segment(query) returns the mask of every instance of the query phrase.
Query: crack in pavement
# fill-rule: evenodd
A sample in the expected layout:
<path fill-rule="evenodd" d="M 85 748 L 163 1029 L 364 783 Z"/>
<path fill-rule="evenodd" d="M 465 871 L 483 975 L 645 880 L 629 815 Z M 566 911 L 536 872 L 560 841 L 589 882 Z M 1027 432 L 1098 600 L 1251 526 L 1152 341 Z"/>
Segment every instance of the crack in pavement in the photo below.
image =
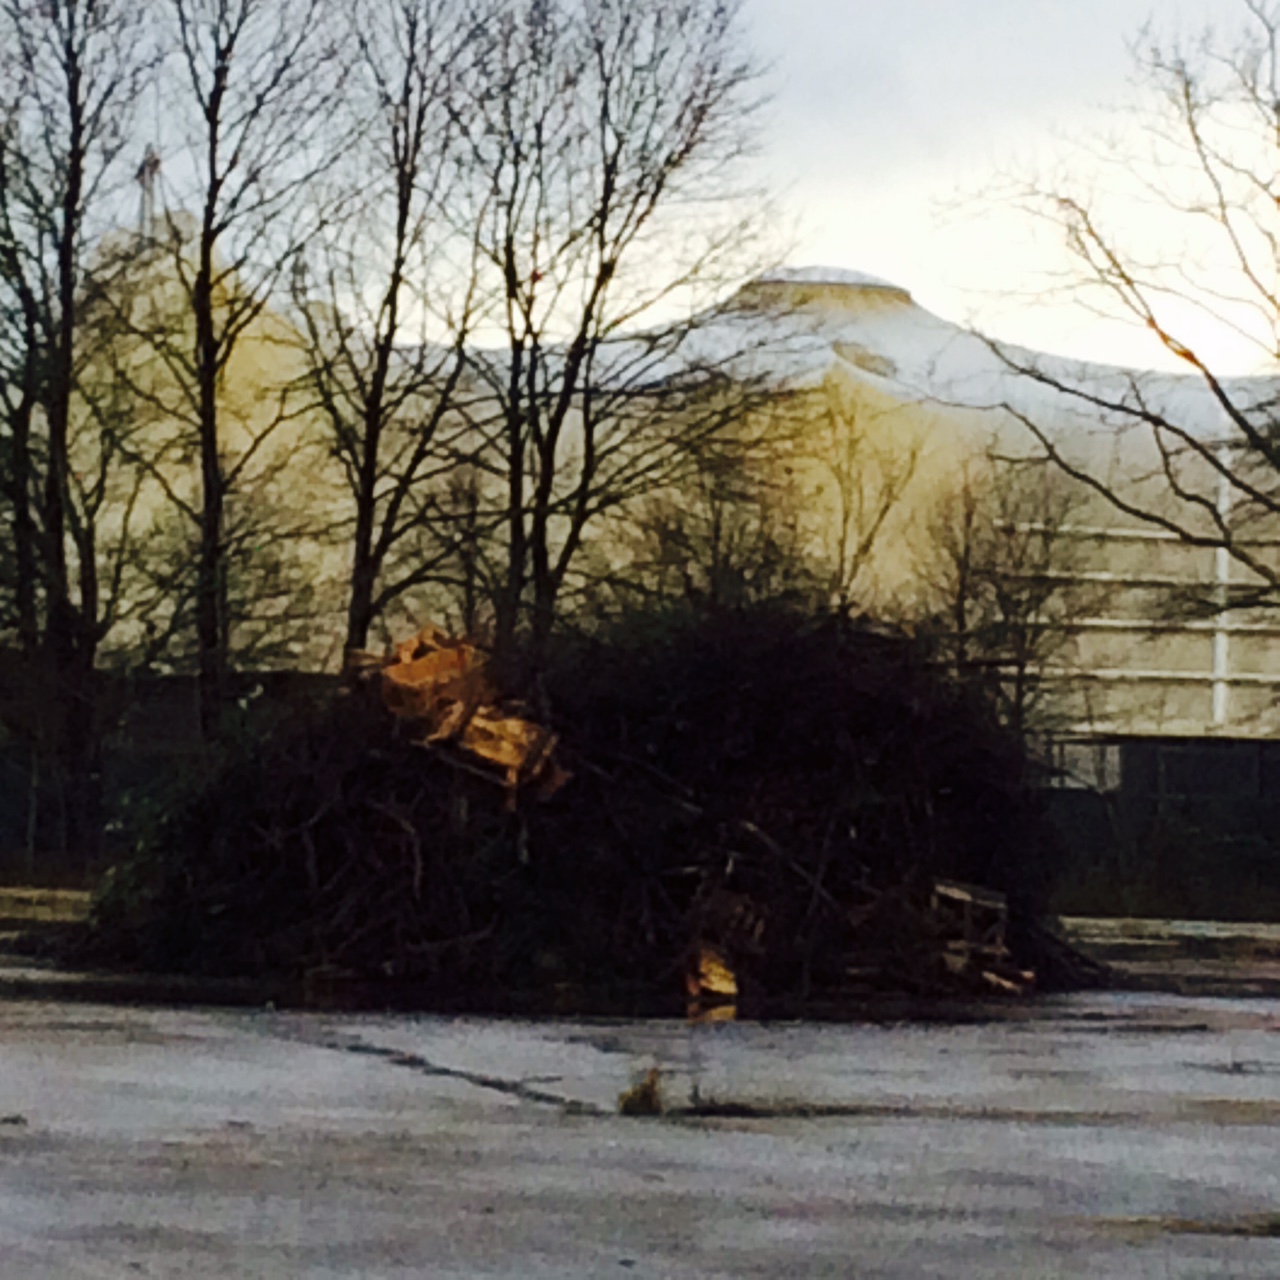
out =
<path fill-rule="evenodd" d="M 454 1079 L 485 1089 L 538 1104 L 558 1107 L 571 1114 L 600 1116 L 611 1114 L 598 1105 L 536 1088 L 528 1081 L 450 1067 L 433 1062 L 419 1054 L 373 1043 L 355 1036 L 343 1038 L 332 1037 L 310 1042 L 322 1047 L 381 1059 L 392 1065 L 408 1068 L 434 1078 Z"/>

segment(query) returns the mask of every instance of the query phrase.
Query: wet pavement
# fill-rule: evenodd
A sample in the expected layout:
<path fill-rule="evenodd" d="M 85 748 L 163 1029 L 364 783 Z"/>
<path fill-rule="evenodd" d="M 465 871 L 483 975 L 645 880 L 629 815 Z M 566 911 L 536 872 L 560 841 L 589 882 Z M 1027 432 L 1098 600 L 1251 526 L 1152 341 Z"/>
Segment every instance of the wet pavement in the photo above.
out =
<path fill-rule="evenodd" d="M 523 1023 L 457 1019 L 183 1011 L 22 1002 L 0 1004 L 0 1275 L 38 1280 L 83 1277 L 735 1276 L 974 1277 L 1279 1277 L 1280 1261 L 1280 1002 L 1116 994 L 1042 1001 L 990 1023 L 953 1026 L 730 1025 L 692 1029 L 673 1023 Z M 651 1065 L 659 1066 L 668 1114 L 651 1120 L 617 1116 L 617 1096 Z"/>

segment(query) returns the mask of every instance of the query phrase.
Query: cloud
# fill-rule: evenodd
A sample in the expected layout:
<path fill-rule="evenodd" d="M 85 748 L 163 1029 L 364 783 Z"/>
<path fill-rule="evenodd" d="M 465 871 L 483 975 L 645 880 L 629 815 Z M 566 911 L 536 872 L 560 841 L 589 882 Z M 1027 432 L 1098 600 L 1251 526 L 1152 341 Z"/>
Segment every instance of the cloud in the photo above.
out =
<path fill-rule="evenodd" d="M 993 139 L 1025 136 L 1029 130 L 1068 124 L 1075 115 L 1122 94 L 1130 61 L 1127 45 L 1151 13 L 1151 0 L 858 0 L 749 0 L 747 11 L 758 49 L 775 63 L 777 146 L 787 148 L 789 167 L 838 163 L 852 156 L 876 169 L 945 159 L 991 146 Z M 1221 0 L 1163 0 L 1160 23 L 1202 25 L 1221 10 Z"/>

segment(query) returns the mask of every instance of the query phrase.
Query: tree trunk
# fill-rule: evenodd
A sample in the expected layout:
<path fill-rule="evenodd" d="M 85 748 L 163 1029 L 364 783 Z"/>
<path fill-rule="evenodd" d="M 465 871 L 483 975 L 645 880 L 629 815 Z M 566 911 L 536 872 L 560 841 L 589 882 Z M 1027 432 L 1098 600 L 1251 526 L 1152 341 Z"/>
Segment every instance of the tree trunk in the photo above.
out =
<path fill-rule="evenodd" d="M 32 417 L 37 397 L 35 362 L 36 335 L 33 322 L 26 333 L 27 355 L 23 397 L 12 419 L 9 465 L 9 492 L 15 565 L 15 599 L 19 643 L 24 656 L 29 662 L 35 659 L 39 645 L 39 623 L 37 599 L 38 577 L 38 533 L 32 507 L 33 464 L 31 450 Z"/>
<path fill-rule="evenodd" d="M 379 468 L 385 409 L 385 395 L 398 321 L 399 296 L 403 263 L 403 248 L 398 246 L 396 261 L 384 306 L 387 322 L 385 332 L 379 338 L 369 396 L 365 408 L 359 473 L 357 478 L 356 511 L 346 645 L 348 652 L 365 648 L 373 616 L 373 598 L 383 558 L 374 545 L 374 532 L 377 516 Z M 402 205 L 399 228 L 402 245 L 408 207 Z"/>
<path fill-rule="evenodd" d="M 199 716 L 202 737 L 206 743 L 216 742 L 221 735 L 226 670 L 223 533 L 225 496 L 219 446 L 218 415 L 219 354 L 213 310 L 213 260 L 212 209 L 208 209 L 201 239 L 199 268 L 194 293 L 199 406 L 199 437 L 202 491 L 196 594 L 196 618 L 199 683 Z"/>
<path fill-rule="evenodd" d="M 66 179 L 61 204 L 57 251 L 57 328 L 52 347 L 46 393 L 48 436 L 43 512 L 47 609 L 45 641 L 52 673 L 52 746 L 63 796 L 63 853 L 88 861 L 96 854 L 99 842 L 96 766 L 97 748 L 94 619 L 84 613 L 93 602 L 82 600 L 78 609 L 71 599 L 67 539 L 70 464 L 69 439 L 72 396 L 75 382 L 75 336 L 77 309 L 79 235 L 83 201 L 85 149 L 82 75 L 75 43 L 78 38 L 73 26 L 67 33 L 64 51 L 70 124 Z"/>
<path fill-rule="evenodd" d="M 524 427 L 518 406 L 508 410 L 507 433 L 507 502 L 506 521 L 508 529 L 507 559 L 505 577 L 498 591 L 495 606 L 495 657 L 500 667 L 510 667 L 516 657 L 520 607 L 525 580 L 527 551 L 524 500 L 525 475 L 524 462 Z M 513 361 L 513 384 L 518 373 L 518 361 Z"/>
<path fill-rule="evenodd" d="M 357 506 L 357 517 L 354 539 L 347 624 L 346 647 L 348 653 L 366 648 L 372 619 L 372 603 L 376 577 L 376 571 L 371 550 L 373 523 L 372 501 L 366 505 L 362 497 Z"/>

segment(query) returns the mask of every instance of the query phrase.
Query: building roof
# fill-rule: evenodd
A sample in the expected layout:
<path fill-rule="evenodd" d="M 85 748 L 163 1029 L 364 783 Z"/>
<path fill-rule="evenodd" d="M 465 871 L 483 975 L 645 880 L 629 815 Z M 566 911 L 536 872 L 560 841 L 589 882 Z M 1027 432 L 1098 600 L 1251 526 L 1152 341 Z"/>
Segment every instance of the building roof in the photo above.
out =
<path fill-rule="evenodd" d="M 878 277 L 834 267 L 814 266 L 772 270 L 745 286 L 727 306 L 691 337 L 694 349 L 727 352 L 738 346 L 752 364 L 771 363 L 782 380 L 792 383 L 819 382 L 834 369 L 895 391 L 904 398 L 969 409 L 1009 407 L 1024 414 L 1051 418 L 1056 425 L 1114 426 L 1129 418 L 1121 406 L 1143 406 L 1174 418 L 1179 424 L 1208 439 L 1225 434 L 1223 409 L 1199 373 L 1177 374 L 1076 360 L 989 339 L 921 308 L 906 289 Z M 1234 406 L 1247 410 L 1270 409 L 1280 397 L 1280 376 L 1230 377 L 1222 383 Z"/>

